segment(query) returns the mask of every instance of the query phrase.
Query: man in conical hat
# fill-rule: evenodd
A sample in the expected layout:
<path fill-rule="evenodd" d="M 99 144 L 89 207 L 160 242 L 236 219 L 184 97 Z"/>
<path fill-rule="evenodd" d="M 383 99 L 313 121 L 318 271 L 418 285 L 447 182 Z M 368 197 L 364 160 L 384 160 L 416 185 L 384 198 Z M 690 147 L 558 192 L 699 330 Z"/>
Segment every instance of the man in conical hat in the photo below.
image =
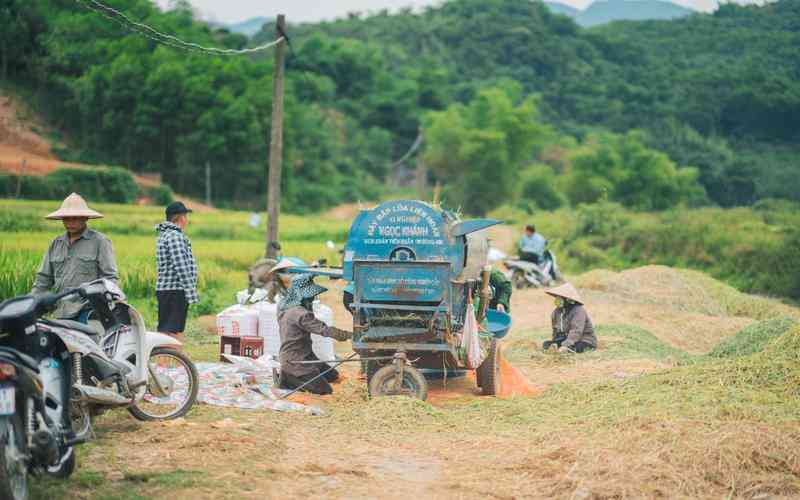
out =
<path fill-rule="evenodd" d="M 102 218 L 103 215 L 89 208 L 83 198 L 75 193 L 71 193 L 63 202 L 60 208 L 45 217 L 50 220 L 61 220 L 66 232 L 52 241 L 44 256 L 31 293 L 38 294 L 49 292 L 57 293 L 100 278 L 118 281 L 118 273 L 112 243 L 105 235 L 88 228 L 87 220 Z M 88 312 L 80 298 L 61 301 L 55 313 L 56 318 L 71 319 L 86 322 Z"/>
<path fill-rule="evenodd" d="M 543 342 L 543 350 L 548 350 L 552 345 L 556 345 L 560 353 L 581 353 L 596 349 L 598 344 L 593 325 L 584 307 L 582 299 L 574 286 L 568 282 L 558 287 L 544 291 L 555 298 L 556 309 L 552 313 L 552 322 L 553 336 L 552 340 Z"/>

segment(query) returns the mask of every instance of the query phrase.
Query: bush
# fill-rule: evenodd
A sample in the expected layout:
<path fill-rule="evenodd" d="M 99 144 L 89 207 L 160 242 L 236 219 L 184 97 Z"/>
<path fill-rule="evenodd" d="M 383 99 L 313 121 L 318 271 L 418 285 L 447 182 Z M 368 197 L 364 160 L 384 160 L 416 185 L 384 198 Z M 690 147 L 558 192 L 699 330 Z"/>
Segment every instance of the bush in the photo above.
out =
<path fill-rule="evenodd" d="M 138 198 L 139 190 L 131 174 L 125 169 L 116 167 L 107 169 L 79 169 L 65 168 L 59 169 L 47 176 L 48 181 L 50 182 L 57 197 L 63 198 L 75 191 L 88 200 L 99 202 L 132 203 Z"/>
<path fill-rule="evenodd" d="M 563 206 L 566 202 L 566 197 L 556 189 L 556 176 L 552 168 L 546 165 L 537 165 L 530 168 L 522 174 L 520 200 L 522 204 L 522 208 L 527 209 L 532 205 L 540 209 L 547 210 L 555 210 Z"/>
<path fill-rule="evenodd" d="M 174 194 L 171 188 L 165 184 L 158 185 L 160 186 L 146 189 L 144 195 L 150 198 L 152 205 L 165 206 L 171 204 L 174 200 Z"/>
<path fill-rule="evenodd" d="M 56 197 L 52 184 L 46 177 L 28 176 L 23 176 L 22 181 L 20 194 L 21 198 L 39 200 L 48 200 Z M 19 179 L 18 175 L 0 174 L 0 197 L 5 198 L 12 198 L 16 197 Z"/>

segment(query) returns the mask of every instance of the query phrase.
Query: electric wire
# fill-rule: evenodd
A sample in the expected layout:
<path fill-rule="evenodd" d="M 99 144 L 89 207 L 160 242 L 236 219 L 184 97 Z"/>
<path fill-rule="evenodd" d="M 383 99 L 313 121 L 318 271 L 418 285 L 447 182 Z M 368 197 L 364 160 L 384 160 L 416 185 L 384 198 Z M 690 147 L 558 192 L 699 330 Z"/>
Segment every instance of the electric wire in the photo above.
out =
<path fill-rule="evenodd" d="M 288 37 L 282 33 L 278 39 L 256 47 L 241 49 L 225 49 L 204 46 L 194 43 L 185 41 L 175 36 L 163 33 L 148 25 L 133 20 L 125 14 L 96 0 L 75 0 L 79 4 L 132 31 L 148 38 L 160 44 L 187 51 L 217 56 L 236 56 L 247 55 L 264 51 L 272 48 L 284 41 L 288 41 Z"/>

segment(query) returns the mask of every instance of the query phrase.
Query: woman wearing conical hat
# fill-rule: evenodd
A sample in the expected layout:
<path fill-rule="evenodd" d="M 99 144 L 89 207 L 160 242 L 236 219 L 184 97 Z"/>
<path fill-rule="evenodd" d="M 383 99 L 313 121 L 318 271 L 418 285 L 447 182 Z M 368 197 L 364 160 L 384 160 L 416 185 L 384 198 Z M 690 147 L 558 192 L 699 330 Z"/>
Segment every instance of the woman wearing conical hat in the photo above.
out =
<path fill-rule="evenodd" d="M 112 243 L 107 237 L 98 232 L 88 228 L 87 220 L 103 218 L 103 215 L 89 208 L 84 199 L 76 193 L 72 193 L 63 202 L 59 210 L 48 214 L 46 218 L 52 220 L 61 220 L 66 232 L 52 241 L 42 261 L 31 294 L 42 294 L 50 291 L 57 293 L 100 278 L 117 281 L 118 273 Z M 88 311 L 80 299 L 61 301 L 55 313 L 56 318 L 79 320 L 85 322 Z"/>
<path fill-rule="evenodd" d="M 592 322 L 588 315 L 578 291 L 569 282 L 545 292 L 555 298 L 556 309 L 552 312 L 552 322 L 553 336 L 552 340 L 543 342 L 543 350 L 548 350 L 552 345 L 556 345 L 560 353 L 581 353 L 597 349 L 597 340 Z"/>

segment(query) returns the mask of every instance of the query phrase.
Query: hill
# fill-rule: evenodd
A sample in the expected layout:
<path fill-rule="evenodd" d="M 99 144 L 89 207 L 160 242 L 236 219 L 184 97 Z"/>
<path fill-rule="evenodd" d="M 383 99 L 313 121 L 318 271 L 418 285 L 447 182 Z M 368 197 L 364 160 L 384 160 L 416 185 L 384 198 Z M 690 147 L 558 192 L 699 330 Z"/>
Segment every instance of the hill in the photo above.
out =
<path fill-rule="evenodd" d="M 572 6 L 558 2 L 544 1 L 543 3 L 547 6 L 550 11 L 556 14 L 560 14 L 565 15 L 569 17 L 574 18 L 580 14 L 581 10 Z"/>
<path fill-rule="evenodd" d="M 231 23 L 224 26 L 232 32 L 241 34 L 250 37 L 261 31 L 264 24 L 270 22 L 270 19 L 266 17 L 255 17 L 236 23 Z"/>
<path fill-rule="evenodd" d="M 693 14 L 696 11 L 665 0 L 596 0 L 583 10 L 562 3 L 547 1 L 543 2 L 552 13 L 565 15 L 573 19 L 581 26 L 588 27 L 595 26 L 621 20 L 639 21 L 644 20 L 666 20 L 675 19 Z"/>
<path fill-rule="evenodd" d="M 588 7 L 575 16 L 576 22 L 582 26 L 589 27 L 620 20 L 666 20 L 675 19 L 693 14 L 694 10 L 663 0 L 596 0 Z"/>
<path fill-rule="evenodd" d="M 704 195 L 669 199 L 728 206 L 753 204 L 761 198 L 800 198 L 792 182 L 797 176 L 800 135 L 799 31 L 800 3 L 785 0 L 758 7 L 725 5 L 713 14 L 699 14 L 673 20 L 615 23 L 584 29 L 567 17 L 551 13 L 543 3 L 526 0 L 452 0 L 422 11 L 383 12 L 322 23 L 290 26 L 293 43 L 287 62 L 286 137 L 286 207 L 296 211 L 319 211 L 341 203 L 376 198 L 407 175 L 409 166 L 392 167 L 411 145 L 431 114 L 472 102 L 487 88 L 501 89 L 513 105 L 529 98 L 536 101 L 534 118 L 540 129 L 554 132 L 518 155 L 520 169 L 543 164 L 557 176 L 569 171 L 575 157 L 636 128 L 644 132 L 632 140 L 667 156 L 648 154 L 648 158 L 690 175 L 694 167 Z M 84 8 L 85 3 L 12 0 L 8 11 L 14 20 L 3 33 L 0 57 L 5 77 L 28 91 L 26 97 L 70 146 L 59 152 L 62 160 L 93 164 L 122 164 L 142 172 L 159 173 L 178 193 L 203 196 L 205 164 L 210 163 L 215 200 L 251 210 L 264 204 L 265 167 L 270 123 L 272 58 L 219 58 L 162 47 Z M 126 0 L 118 6 L 135 18 L 195 43 L 234 49 L 275 38 L 269 25 L 252 39 L 196 21 L 186 5 L 163 13 L 146 0 Z M 494 200 L 525 201 L 520 185 L 513 184 Z M 450 179 L 433 169 L 427 180 L 447 183 Z M 585 168 L 603 172 L 595 154 Z"/>

